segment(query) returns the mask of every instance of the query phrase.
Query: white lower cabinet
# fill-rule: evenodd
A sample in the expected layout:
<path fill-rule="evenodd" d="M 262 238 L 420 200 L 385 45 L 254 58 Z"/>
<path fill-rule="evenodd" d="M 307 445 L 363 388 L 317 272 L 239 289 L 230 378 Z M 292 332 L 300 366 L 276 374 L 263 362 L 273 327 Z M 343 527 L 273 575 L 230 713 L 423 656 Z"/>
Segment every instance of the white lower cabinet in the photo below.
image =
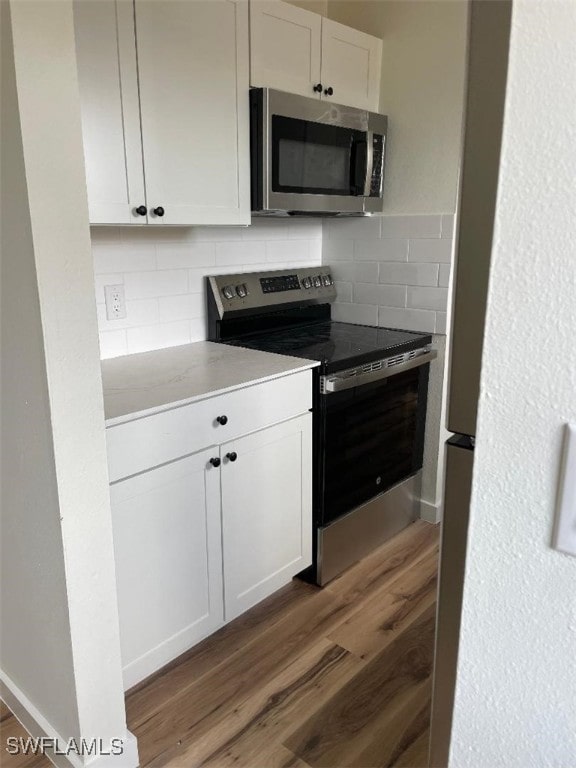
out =
<path fill-rule="evenodd" d="M 223 462 L 221 476 L 225 613 L 226 622 L 233 619 L 285 584 L 291 577 L 311 564 L 311 414 L 303 416 L 229 443 L 222 447 Z"/>
<path fill-rule="evenodd" d="M 127 689 L 217 629 L 223 623 L 221 529 L 219 474 L 208 461 L 215 451 L 207 450 L 112 484 L 111 497 L 124 685 Z"/>
<path fill-rule="evenodd" d="M 195 407 L 199 425 L 206 409 L 229 414 L 231 426 L 243 424 L 246 434 L 236 432 L 233 439 L 178 458 L 165 445 L 167 459 L 153 467 L 138 466 L 129 476 L 121 457 L 137 449 L 145 434 L 108 427 L 109 454 L 112 510 L 124 685 L 131 687 L 282 586 L 312 563 L 312 458 L 311 371 L 307 371 L 127 423 L 144 425 L 154 419 L 154 433 L 162 431 L 162 416 L 166 418 L 164 433 L 173 436 L 176 447 L 187 443 L 174 432 L 174 413 L 187 413 L 180 423 L 182 431 L 193 429 Z M 282 422 L 276 424 L 271 411 L 265 408 L 253 419 L 253 428 L 236 416 L 243 394 L 247 410 L 256 391 L 261 402 L 274 397 L 292 380 L 292 398 L 284 395 L 277 411 Z M 308 387 L 302 387 L 302 376 L 308 380 Z M 291 403 L 292 413 L 287 414 L 287 403 Z"/>

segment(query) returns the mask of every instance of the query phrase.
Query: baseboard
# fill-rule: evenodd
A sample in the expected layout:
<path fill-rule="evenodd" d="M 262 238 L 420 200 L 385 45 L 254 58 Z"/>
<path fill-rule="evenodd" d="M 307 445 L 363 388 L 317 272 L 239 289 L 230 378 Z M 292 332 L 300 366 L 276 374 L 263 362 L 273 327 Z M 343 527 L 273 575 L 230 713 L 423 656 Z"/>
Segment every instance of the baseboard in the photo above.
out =
<path fill-rule="evenodd" d="M 138 768 L 139 764 L 137 741 L 134 735 L 127 730 L 120 738 L 123 744 L 123 753 L 118 755 L 111 755 L 103 754 L 83 759 L 76 753 L 64 754 L 70 739 L 63 737 L 56 731 L 35 706 L 2 669 L 0 671 L 0 698 L 5 703 L 32 738 L 47 738 L 60 746 L 58 751 L 47 749 L 44 753 L 57 768 L 85 768 L 88 762 L 91 768 Z M 2 754 L 7 745 L 2 744 L 1 748 Z"/>
<path fill-rule="evenodd" d="M 420 499 L 420 518 L 425 521 L 435 524 L 441 521 L 442 517 L 442 503 L 434 504 L 423 499 Z"/>

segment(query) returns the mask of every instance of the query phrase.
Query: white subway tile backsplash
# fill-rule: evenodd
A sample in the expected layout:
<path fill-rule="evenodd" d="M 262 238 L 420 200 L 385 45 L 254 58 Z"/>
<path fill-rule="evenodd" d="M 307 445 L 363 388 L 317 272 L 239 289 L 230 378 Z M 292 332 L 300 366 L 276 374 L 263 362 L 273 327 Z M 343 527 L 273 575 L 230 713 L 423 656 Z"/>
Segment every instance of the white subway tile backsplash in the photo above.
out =
<path fill-rule="evenodd" d="M 345 282 L 335 281 L 335 286 L 337 294 L 337 301 L 340 302 L 348 303 L 352 302 L 353 298 L 352 293 L 353 286 L 351 282 Z"/>
<path fill-rule="evenodd" d="M 207 336 L 207 324 L 206 317 L 199 318 L 194 318 L 190 320 L 190 326 L 191 342 L 201 341 L 206 340 Z"/>
<path fill-rule="evenodd" d="M 310 259 L 310 242 L 306 240 L 293 240 L 275 241 L 271 240 L 266 242 L 266 261 L 271 262 L 298 262 Z"/>
<path fill-rule="evenodd" d="M 451 264 L 440 264 L 439 267 L 438 285 L 444 287 L 448 287 L 450 278 L 451 268 Z"/>
<path fill-rule="evenodd" d="M 100 348 L 100 354 L 101 358 L 111 358 L 127 354 L 127 345 L 126 330 L 117 330 L 115 331 L 104 331 L 99 334 Z"/>
<path fill-rule="evenodd" d="M 158 300 L 154 298 L 130 301 L 126 301 L 126 318 L 108 320 L 106 316 L 106 309 L 105 304 L 98 304 L 97 309 L 98 323 L 100 331 L 115 331 L 143 325 L 151 325 L 159 322 L 158 307 Z"/>
<path fill-rule="evenodd" d="M 241 239 L 248 241 L 259 240 L 263 241 L 270 240 L 282 240 L 288 238 L 288 222 L 284 220 L 274 220 L 263 218 L 253 217 L 251 226 L 242 228 L 241 233 Z"/>
<path fill-rule="evenodd" d="M 446 311 L 447 303 L 447 288 L 441 287 L 416 287 L 408 286 L 407 301 L 407 306 L 415 308 L 442 311 Z"/>
<path fill-rule="evenodd" d="M 189 293 L 206 293 L 206 281 L 205 279 L 207 275 L 216 275 L 229 273 L 231 271 L 229 267 L 213 267 L 209 268 L 205 268 L 189 270 Z"/>
<path fill-rule="evenodd" d="M 298 218 L 291 218 L 288 222 L 288 237 L 291 239 L 304 239 L 322 242 L 322 219 Z"/>
<path fill-rule="evenodd" d="M 436 286 L 438 281 L 439 265 L 430 263 L 425 264 L 411 263 L 398 263 L 389 262 L 380 264 L 379 273 L 379 279 L 381 283 L 392 284 L 400 284 L 412 286 Z"/>
<path fill-rule="evenodd" d="M 361 304 L 382 305 L 396 307 L 406 307 L 406 286 L 399 285 L 395 286 L 376 284 L 355 283 L 353 292 L 354 302 Z"/>
<path fill-rule="evenodd" d="M 442 238 L 453 238 L 454 232 L 455 218 L 456 218 L 454 214 L 442 214 Z"/>
<path fill-rule="evenodd" d="M 375 262 L 357 262 L 354 266 L 354 279 L 356 282 L 369 283 L 378 283 L 379 264 Z"/>
<path fill-rule="evenodd" d="M 352 282 L 373 283 L 377 283 L 379 267 L 378 263 L 372 262 L 336 262 L 330 265 L 332 274 L 335 280 Z"/>
<path fill-rule="evenodd" d="M 184 269 L 178 270 L 162 270 L 130 273 L 125 275 L 125 292 L 127 300 L 182 294 L 188 292 L 188 271 Z"/>
<path fill-rule="evenodd" d="M 423 239 L 419 240 L 409 240 L 408 260 L 415 262 L 423 262 L 450 263 L 452 250 L 452 239 Z"/>
<path fill-rule="evenodd" d="M 127 339 L 128 353 L 131 354 L 148 351 L 161 348 L 185 344 L 191 342 L 191 328 L 189 320 L 180 321 L 133 328 L 127 330 Z"/>
<path fill-rule="evenodd" d="M 436 320 L 435 333 L 440 334 L 446 334 L 447 330 L 447 312 L 436 312 Z"/>
<path fill-rule="evenodd" d="M 156 247 L 148 243 L 140 247 L 129 244 L 98 240 L 93 245 L 94 274 L 100 274 L 120 272 L 128 272 L 152 270 L 156 268 Z"/>
<path fill-rule="evenodd" d="M 374 216 L 372 217 L 348 217 L 333 219 L 327 219 L 324 225 L 323 236 L 329 239 L 380 239 L 381 216 Z"/>
<path fill-rule="evenodd" d="M 332 318 L 337 321 L 376 326 L 378 325 L 378 307 L 356 304 L 338 303 L 332 304 Z"/>
<path fill-rule="evenodd" d="M 95 274 L 95 288 L 103 358 L 206 339 L 205 304 L 205 275 L 288 268 L 292 266 L 320 266 L 322 255 L 322 221 L 318 219 L 292 220 L 254 218 L 251 227 L 164 227 L 160 226 L 122 227 L 93 227 L 91 231 Z M 122 320 L 108 321 L 106 317 L 103 285 L 125 283 L 128 316 Z M 267 250 L 273 261 L 266 261 Z"/>
<path fill-rule="evenodd" d="M 414 309 L 402 308 L 380 307 L 378 315 L 378 325 L 382 327 L 388 327 L 416 331 L 433 333 L 435 328 L 436 316 L 436 312 Z"/>
<path fill-rule="evenodd" d="M 204 317 L 205 312 L 205 293 L 195 293 L 176 296 L 172 296 L 159 298 L 159 322 L 164 323 L 173 321 Z"/>
<path fill-rule="evenodd" d="M 330 264 L 340 261 L 348 261 L 353 258 L 354 242 L 355 241 L 343 239 L 339 240 L 333 239 L 324 239 L 322 242 L 322 259 L 323 263 Z"/>
<path fill-rule="evenodd" d="M 382 261 L 407 261 L 408 257 L 408 240 L 404 239 L 393 239 L 371 240 L 358 239 L 354 241 L 354 260 Z"/>
<path fill-rule="evenodd" d="M 97 304 L 105 303 L 105 294 L 104 290 L 105 286 L 122 284 L 124 281 L 124 275 L 121 273 L 109 274 L 95 275 L 95 284 L 96 300 Z"/>
<path fill-rule="evenodd" d="M 225 266 L 236 267 L 240 265 L 262 263 L 266 261 L 266 243 L 263 241 L 256 241 L 246 242 L 237 241 L 233 242 L 220 242 L 216 243 L 216 266 Z"/>
<path fill-rule="evenodd" d="M 381 238 L 440 238 L 442 229 L 442 215 L 410 215 L 408 216 L 383 216 L 381 226 Z"/>
<path fill-rule="evenodd" d="M 334 307 L 333 317 L 350 322 L 362 322 L 423 331 L 442 333 L 446 322 L 445 316 L 452 247 L 453 214 L 421 215 L 387 215 L 368 219 L 330 220 L 324 223 L 322 247 L 322 263 L 329 265 L 340 288 L 340 297 Z M 375 306 L 379 306 L 379 318 L 375 319 Z M 352 302 L 347 301 L 352 285 Z M 376 221 L 380 221 L 380 235 L 378 229 Z"/>
<path fill-rule="evenodd" d="M 192 268 L 199 267 L 214 266 L 216 262 L 216 249 L 214 243 L 206 242 L 174 243 L 170 242 L 166 243 L 162 242 L 157 244 L 157 268 L 160 270 L 167 270 L 181 268 Z"/>

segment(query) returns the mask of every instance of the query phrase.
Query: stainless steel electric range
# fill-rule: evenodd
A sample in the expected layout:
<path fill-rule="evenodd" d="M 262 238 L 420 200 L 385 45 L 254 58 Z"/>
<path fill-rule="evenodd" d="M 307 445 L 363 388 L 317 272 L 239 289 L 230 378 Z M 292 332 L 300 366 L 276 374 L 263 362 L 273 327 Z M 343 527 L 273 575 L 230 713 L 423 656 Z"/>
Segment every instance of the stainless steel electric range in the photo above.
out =
<path fill-rule="evenodd" d="M 416 519 L 420 497 L 429 365 L 436 356 L 429 334 L 331 321 L 331 304 L 337 296 L 329 266 L 276 271 L 213 276 L 208 278 L 208 339 L 215 341 L 318 361 L 321 365 L 314 369 L 313 425 L 314 443 L 314 565 L 302 576 L 323 585 Z"/>

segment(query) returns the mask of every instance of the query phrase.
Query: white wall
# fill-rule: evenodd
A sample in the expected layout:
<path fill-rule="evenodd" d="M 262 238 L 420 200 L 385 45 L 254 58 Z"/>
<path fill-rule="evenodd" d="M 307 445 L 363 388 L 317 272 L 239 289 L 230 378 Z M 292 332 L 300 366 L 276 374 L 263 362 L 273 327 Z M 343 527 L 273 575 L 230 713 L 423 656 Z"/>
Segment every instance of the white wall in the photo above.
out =
<path fill-rule="evenodd" d="M 92 227 L 91 231 L 101 352 L 102 358 L 147 351 L 206 339 L 205 276 L 211 274 L 280 269 L 289 266 L 312 266 L 321 264 L 322 222 L 312 219 L 277 219 L 272 221 L 254 218 L 251 227 L 196 227 L 192 228 L 166 227 Z M 121 320 L 106 320 L 104 285 L 124 284 L 128 317 Z"/>
<path fill-rule="evenodd" d="M 0 320 L 1 326 L 1 473 L 0 600 L 2 619 L 0 626 L 0 666 L 3 680 L 8 677 L 43 711 L 49 711 L 54 728 L 59 732 L 77 735 L 79 730 L 67 601 L 62 536 L 60 528 L 58 494 L 50 425 L 50 409 L 34 255 L 17 100 L 9 9 L 9 3 L 0 4 L 2 37 L 1 130 L 2 135 L 1 194 L 2 215 Z"/>
<path fill-rule="evenodd" d="M 2 544 L 3 564 L 1 678 L 2 694 L 35 735 L 73 737 L 128 738 L 128 751 L 117 764 L 130 767 L 137 764 L 133 741 L 126 735 L 104 427 L 87 207 L 71 2 L 30 1 L 2 3 L 2 46 L 8 68 L 8 87 L 2 91 L 3 113 L 8 125 L 7 165 L 1 204 L 8 206 L 8 238 L 3 242 L 2 267 L 10 282 L 2 287 L 3 348 L 2 353 L 3 388 L 2 393 Z"/>
<path fill-rule="evenodd" d="M 576 162 L 576 52 L 574 46 L 576 6 L 572 1 L 514 0 L 512 14 L 512 31 L 498 201 L 487 316 L 455 706 L 450 761 L 453 768 L 533 768 L 574 766 L 576 753 L 576 596 L 576 559 L 550 549 L 564 422 L 576 420 L 576 266 L 576 186 L 573 179 Z"/>

